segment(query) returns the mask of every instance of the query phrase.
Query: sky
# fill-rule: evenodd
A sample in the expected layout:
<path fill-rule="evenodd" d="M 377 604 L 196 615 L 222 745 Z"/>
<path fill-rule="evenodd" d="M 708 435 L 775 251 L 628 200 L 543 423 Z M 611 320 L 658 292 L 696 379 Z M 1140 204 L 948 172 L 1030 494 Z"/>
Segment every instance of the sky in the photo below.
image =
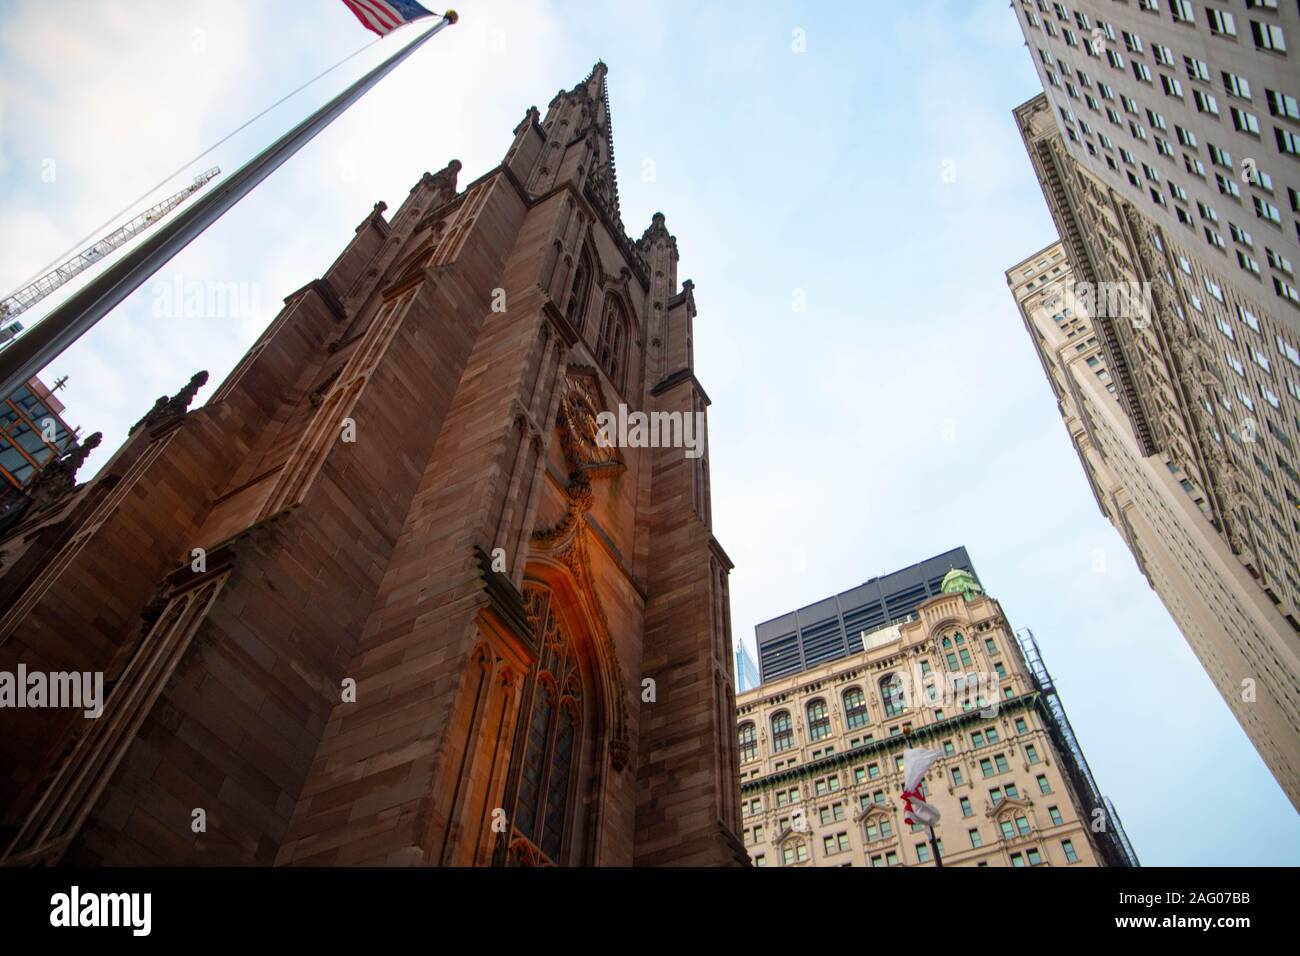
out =
<path fill-rule="evenodd" d="M 598 58 L 607 62 L 623 221 L 634 239 L 661 210 L 682 251 L 678 277 L 696 282 L 695 371 L 708 392 L 714 533 L 732 558 L 732 629 L 753 651 L 755 624 L 961 544 L 1014 626 L 1033 630 L 1094 774 L 1145 865 L 1300 864 L 1300 820 L 1222 701 L 1118 535 L 1099 512 L 1004 279 L 1004 270 L 1055 240 L 1054 228 L 1012 119 L 1012 109 L 1041 90 L 1006 1 L 624 3 L 462 0 L 459 24 L 443 31 L 45 370 L 46 381 L 66 374 L 67 419 L 106 438 L 80 475 L 88 479 L 159 395 L 175 393 L 198 368 L 211 372 L 204 401 L 294 290 L 322 273 L 378 199 L 395 209 L 419 176 L 460 158 L 463 185 L 499 163 L 524 112 L 584 78 Z M 271 103 L 354 52 L 363 51 L 150 194 L 156 202 L 213 164 L 229 172 L 410 37 L 399 33 L 376 43 L 339 1 L 186 0 L 0 0 L 0 287 L 6 295 L 119 211 Z"/>

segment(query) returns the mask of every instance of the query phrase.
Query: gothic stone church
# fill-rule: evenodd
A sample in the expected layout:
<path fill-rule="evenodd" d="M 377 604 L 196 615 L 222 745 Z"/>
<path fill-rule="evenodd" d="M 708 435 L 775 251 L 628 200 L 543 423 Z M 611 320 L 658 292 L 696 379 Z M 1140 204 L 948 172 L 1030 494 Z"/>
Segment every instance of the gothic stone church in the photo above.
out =
<path fill-rule="evenodd" d="M 678 249 L 660 214 L 635 242 L 621 224 L 603 63 L 586 80 L 523 118 L 502 164 L 460 190 L 458 161 L 420 179 L 391 218 L 378 203 L 325 274 L 297 291 L 205 406 L 188 408 L 206 375 L 154 405 L 95 479 L 76 487 L 71 462 L 57 468 L 0 519 L 0 672 L 104 672 L 106 705 L 98 720 L 69 709 L 0 710 L 0 851 L 6 864 L 470 865 L 731 865 L 748 861 L 736 834 L 738 795 L 727 556 L 711 532 L 708 453 L 690 458 L 681 447 L 608 447 L 595 428 L 602 410 L 703 413 L 709 401 L 693 370 L 693 286 L 677 281 Z"/>

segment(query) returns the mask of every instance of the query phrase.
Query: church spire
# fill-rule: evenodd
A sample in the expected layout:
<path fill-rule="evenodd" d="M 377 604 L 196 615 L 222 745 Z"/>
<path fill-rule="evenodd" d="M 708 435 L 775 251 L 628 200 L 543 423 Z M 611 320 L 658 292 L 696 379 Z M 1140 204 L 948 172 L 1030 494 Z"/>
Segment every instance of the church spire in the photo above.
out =
<path fill-rule="evenodd" d="M 607 80 L 608 68 L 602 61 L 597 61 L 587 76 L 571 89 L 559 91 L 549 104 L 546 114 L 539 124 L 545 141 L 529 179 L 529 189 L 535 194 L 545 193 L 567 178 L 587 193 L 607 217 L 622 230 L 618 196 Z"/>

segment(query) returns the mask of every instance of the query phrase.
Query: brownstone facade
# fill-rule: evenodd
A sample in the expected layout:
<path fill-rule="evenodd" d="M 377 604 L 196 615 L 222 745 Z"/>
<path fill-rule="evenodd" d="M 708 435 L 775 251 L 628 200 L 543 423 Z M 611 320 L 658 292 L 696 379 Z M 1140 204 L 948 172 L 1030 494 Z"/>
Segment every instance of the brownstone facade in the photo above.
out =
<path fill-rule="evenodd" d="M 599 411 L 704 412 L 709 401 L 693 372 L 693 286 L 676 282 L 677 247 L 660 214 L 634 243 L 620 219 L 603 63 L 585 80 L 521 122 L 502 164 L 458 191 L 459 162 L 421 178 L 391 219 L 378 203 L 329 270 L 294 294 L 206 405 L 187 410 L 202 380 L 156 405 L 93 481 L 30 507 L 0 538 L 0 671 L 104 671 L 108 699 L 98 720 L 67 709 L 0 710 L 0 808 L 6 863 L 404 865 L 427 864 L 741 864 L 727 556 L 710 532 L 707 441 L 696 458 L 680 447 L 607 447 L 596 432 Z"/>

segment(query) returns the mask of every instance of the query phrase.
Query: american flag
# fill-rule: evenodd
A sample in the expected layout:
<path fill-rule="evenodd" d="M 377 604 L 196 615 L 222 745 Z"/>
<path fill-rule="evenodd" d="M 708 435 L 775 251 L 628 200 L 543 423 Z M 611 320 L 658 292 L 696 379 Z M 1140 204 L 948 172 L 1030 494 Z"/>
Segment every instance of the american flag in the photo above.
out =
<path fill-rule="evenodd" d="M 365 27 L 382 36 L 414 20 L 434 15 L 415 0 L 342 0 L 345 4 L 357 17 Z"/>

